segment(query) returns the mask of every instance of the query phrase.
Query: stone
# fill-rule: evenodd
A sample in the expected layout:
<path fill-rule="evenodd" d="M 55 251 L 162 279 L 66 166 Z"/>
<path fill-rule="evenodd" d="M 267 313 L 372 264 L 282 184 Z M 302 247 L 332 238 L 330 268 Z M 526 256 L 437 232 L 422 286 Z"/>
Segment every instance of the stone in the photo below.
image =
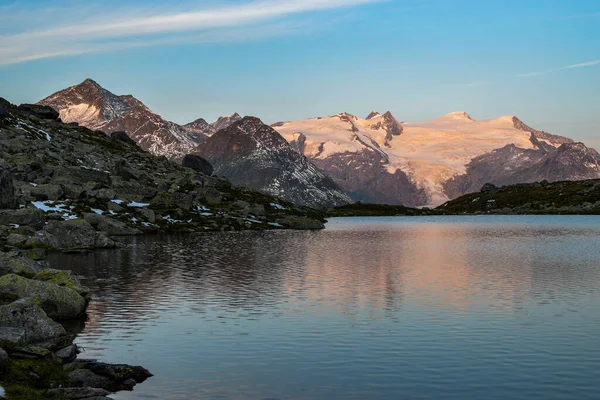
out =
<path fill-rule="evenodd" d="M 149 207 L 153 209 L 164 210 L 172 210 L 178 208 L 185 211 L 189 211 L 192 207 L 193 203 L 193 197 L 189 194 L 178 192 L 170 193 L 164 192 L 158 194 L 155 198 L 151 200 Z"/>
<path fill-rule="evenodd" d="M 0 329 L 0 347 L 11 348 L 23 346 L 25 345 L 26 334 L 25 330 L 21 328 L 17 328 L 1 326 Z"/>
<path fill-rule="evenodd" d="M 131 388 L 135 387 L 137 384 L 137 382 L 133 379 L 128 379 L 123 382 L 123 385 Z"/>
<path fill-rule="evenodd" d="M 188 154 L 183 157 L 182 162 L 182 166 L 196 171 L 208 176 L 210 176 L 214 173 L 214 169 L 210 162 L 200 156 Z"/>
<path fill-rule="evenodd" d="M 1 348 L 0 349 L 0 371 L 5 371 L 8 367 L 9 362 L 9 358 L 7 352 Z"/>
<path fill-rule="evenodd" d="M 12 233 L 7 237 L 7 241 L 6 239 L 8 245 L 17 247 L 24 246 L 29 238 L 28 236 L 20 234 Z"/>
<path fill-rule="evenodd" d="M 150 209 L 146 208 L 142 208 L 139 212 L 147 221 L 151 223 L 155 223 L 156 221 L 156 215 L 154 211 Z"/>
<path fill-rule="evenodd" d="M 51 200 L 56 201 L 62 199 L 64 196 L 64 191 L 61 185 L 46 184 L 44 185 L 39 185 L 30 189 L 30 194 L 37 200 Z M 71 191 L 71 195 L 77 194 L 73 191 Z M 73 197 L 79 197 L 77 196 L 70 196 Z"/>
<path fill-rule="evenodd" d="M 80 352 L 77 345 L 73 344 L 73 345 L 68 346 L 54 353 L 59 358 L 64 362 L 68 362 L 73 361 Z M 88 385 L 87 386 L 99 387 L 100 386 Z"/>
<path fill-rule="evenodd" d="M 99 388 L 107 390 L 111 389 L 115 384 L 111 379 L 105 376 L 98 375 L 94 373 L 88 369 L 78 369 L 73 371 L 68 374 L 69 378 L 73 381 L 74 385 L 78 387 L 90 387 Z"/>
<path fill-rule="evenodd" d="M 18 328 L 24 330 L 24 334 L 21 340 L 23 345 L 39 342 L 67 335 L 63 326 L 49 318 L 40 305 L 39 301 L 29 298 L 19 300 L 4 306 L 0 306 L 0 317 L 3 327 Z"/>
<path fill-rule="evenodd" d="M 140 230 L 129 226 L 123 222 L 122 222 L 110 217 L 93 213 L 84 214 L 84 219 L 91 224 L 91 226 L 98 230 L 106 233 L 111 236 L 127 236 L 138 235 L 142 233 Z"/>
<path fill-rule="evenodd" d="M 89 399 L 98 396 L 106 396 L 110 393 L 103 389 L 87 387 L 81 388 L 62 388 L 48 389 L 47 394 L 61 398 L 70 399 Z"/>
<path fill-rule="evenodd" d="M 0 276 L 11 273 L 19 275 L 32 276 L 42 271 L 42 266 L 35 261 L 22 255 L 20 251 L 12 251 L 10 252 L 0 252 Z"/>
<path fill-rule="evenodd" d="M 51 234 L 45 231 L 37 231 L 33 236 L 29 238 L 25 246 L 28 248 L 39 249 L 59 249 L 59 241 Z"/>
<path fill-rule="evenodd" d="M 117 176 L 119 176 L 125 180 L 127 181 L 139 179 L 138 175 L 134 172 L 133 168 L 124 160 L 118 160 L 115 164 L 114 168 Z"/>
<path fill-rule="evenodd" d="M 14 209 L 17 205 L 17 201 L 15 195 L 15 189 L 13 181 L 13 176 L 7 169 L 1 168 L 0 171 L 0 209 Z"/>
<path fill-rule="evenodd" d="M 13 224 L 21 226 L 29 226 L 38 230 L 43 228 L 47 219 L 44 213 L 40 210 L 36 208 L 22 208 L 24 209 L 12 210 L 0 210 L 0 225 L 6 225 Z"/>
<path fill-rule="evenodd" d="M 59 270 L 50 268 L 42 271 L 33 277 L 34 280 L 42 281 L 52 283 L 62 287 L 65 287 L 73 290 L 79 294 L 79 295 L 84 297 L 90 293 L 90 289 L 82 284 L 77 276 L 70 270 Z"/>
<path fill-rule="evenodd" d="M 498 192 L 498 188 L 494 185 L 490 183 L 485 183 L 487 184 L 484 184 L 480 191 L 481 193 L 488 194 L 495 194 Z"/>
<path fill-rule="evenodd" d="M 221 192 L 217 189 L 213 187 L 204 187 L 198 191 L 198 197 L 200 201 L 204 204 L 213 205 L 218 205 L 222 203 L 222 196 Z"/>
<path fill-rule="evenodd" d="M 113 139 L 126 143 L 133 146 L 137 146 L 137 143 L 124 131 L 118 131 L 110 133 L 110 137 Z"/>
<path fill-rule="evenodd" d="M 107 238 L 105 233 L 96 231 L 89 222 L 83 219 L 77 219 L 66 221 L 50 221 L 44 230 L 52 235 L 57 241 L 59 249 L 71 251 L 76 250 L 100 248 L 110 248 L 115 247 L 115 242 Z"/>
<path fill-rule="evenodd" d="M 59 286 L 52 283 L 24 278 L 13 274 L 9 274 L 0 278 L 0 299 L 9 300 L 15 300 L 27 298 L 32 298 L 38 302 L 48 317 L 57 320 L 65 320 L 77 318 L 84 314 L 86 307 L 85 299 L 74 290 L 69 288 Z"/>
<path fill-rule="evenodd" d="M 148 370 L 140 366 L 132 366 L 120 364 L 110 364 L 94 361 L 88 361 L 88 369 L 97 374 L 107 377 L 117 382 L 123 382 L 129 379 L 133 379 L 138 383 L 142 383 L 148 378 L 153 376 Z"/>
<path fill-rule="evenodd" d="M 45 119 L 50 120 L 59 121 L 60 117 L 59 112 L 48 106 L 41 105 L 35 104 L 22 104 L 18 106 L 18 110 L 23 111 L 31 115 L 33 115 L 41 119 Z"/>

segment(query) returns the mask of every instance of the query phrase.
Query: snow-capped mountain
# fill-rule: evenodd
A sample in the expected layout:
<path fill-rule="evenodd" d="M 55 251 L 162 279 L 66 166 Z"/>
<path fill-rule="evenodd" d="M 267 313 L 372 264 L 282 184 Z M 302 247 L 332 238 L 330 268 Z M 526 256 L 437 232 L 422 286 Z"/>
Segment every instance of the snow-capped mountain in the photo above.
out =
<path fill-rule="evenodd" d="M 488 182 L 501 185 L 540 180 L 571 180 L 589 178 L 600 178 L 599 158 L 597 152 L 569 139 L 533 129 L 515 117 L 509 116 L 491 120 L 477 121 L 464 112 L 454 112 L 432 121 L 417 123 L 400 123 L 389 113 L 372 112 L 365 120 L 343 112 L 333 116 L 273 124 L 274 128 L 298 151 L 310 159 L 352 196 L 354 200 L 368 202 L 398 204 L 413 206 L 436 206 L 460 195 L 480 189 L 483 184 Z"/>
<path fill-rule="evenodd" d="M 242 119 L 242 117 L 237 113 L 227 116 L 218 118 L 214 123 L 210 124 L 203 118 L 198 119 L 185 125 L 183 127 L 192 132 L 206 136 L 211 136 L 215 133 L 220 130 L 228 127 L 234 123 Z"/>
<path fill-rule="evenodd" d="M 233 183 L 274 195 L 296 204 L 318 207 L 336 206 L 352 202 L 348 195 L 304 156 L 292 149 L 288 142 L 276 131 L 255 117 L 245 117 L 218 131 L 197 147 L 195 153 L 209 160 L 215 169 L 215 174 L 227 177 Z"/>
<path fill-rule="evenodd" d="M 47 105 L 57 110 L 63 122 L 76 122 L 85 127 L 106 132 L 125 131 L 142 149 L 171 158 L 178 158 L 190 151 L 205 139 L 205 135 L 182 127 L 175 123 L 166 120 L 153 112 L 136 98 L 130 95 L 118 96 L 105 89 L 90 78 L 79 84 L 60 91 L 40 101 L 39 104 Z"/>

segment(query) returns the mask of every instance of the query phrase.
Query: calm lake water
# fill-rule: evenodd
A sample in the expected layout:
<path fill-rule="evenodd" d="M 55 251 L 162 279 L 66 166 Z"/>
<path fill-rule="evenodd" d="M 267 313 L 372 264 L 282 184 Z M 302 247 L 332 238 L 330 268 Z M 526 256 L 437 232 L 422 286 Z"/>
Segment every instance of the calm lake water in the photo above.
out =
<path fill-rule="evenodd" d="M 289 400 L 386 399 L 600 399 L 600 216 L 547 216 L 481 217 L 358 218 L 332 219 L 323 232 L 256 232 L 145 237 L 135 239 L 128 249 L 53 257 L 55 265 L 87 276 L 96 296 L 89 309 L 89 320 L 76 342 L 85 348 L 84 357 L 146 366 L 156 375 L 133 392 L 116 394 L 114 399 L 276 399 Z"/>

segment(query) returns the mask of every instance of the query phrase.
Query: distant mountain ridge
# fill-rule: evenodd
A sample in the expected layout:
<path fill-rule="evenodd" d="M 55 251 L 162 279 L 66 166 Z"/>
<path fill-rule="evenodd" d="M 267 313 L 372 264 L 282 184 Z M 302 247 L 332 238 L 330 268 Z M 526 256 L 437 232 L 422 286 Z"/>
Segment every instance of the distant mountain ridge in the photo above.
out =
<path fill-rule="evenodd" d="M 293 148 L 305 155 L 310 159 L 352 196 L 353 200 L 372 203 L 400 204 L 410 206 L 437 206 L 451 199 L 480 189 L 487 182 L 502 185 L 540 181 L 572 180 L 600 178 L 600 158 L 596 151 L 565 137 L 554 135 L 531 128 L 513 115 L 485 121 L 477 121 L 464 111 L 450 113 L 435 120 L 418 123 L 399 123 L 391 114 L 372 111 L 365 120 L 347 113 L 298 121 L 282 122 L 273 125 L 291 144 Z"/>

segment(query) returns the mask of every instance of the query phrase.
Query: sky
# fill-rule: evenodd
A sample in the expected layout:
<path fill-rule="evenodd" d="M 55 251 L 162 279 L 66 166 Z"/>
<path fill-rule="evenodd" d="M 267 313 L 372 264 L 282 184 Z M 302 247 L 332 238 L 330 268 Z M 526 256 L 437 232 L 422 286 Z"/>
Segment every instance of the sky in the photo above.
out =
<path fill-rule="evenodd" d="M 532 127 L 574 138 L 600 149 L 600 0 L 167 0 L 0 0 L 0 96 L 14 103 L 35 102 L 59 90 L 91 78 L 115 94 L 133 94 L 155 112 L 172 121 L 186 123 L 201 117 L 211 121 L 234 112 L 258 116 L 268 123 L 348 112 L 364 118 L 372 110 L 392 112 L 398 120 L 414 122 L 433 119 L 453 111 L 465 111 L 477 120 L 515 115 Z"/>

